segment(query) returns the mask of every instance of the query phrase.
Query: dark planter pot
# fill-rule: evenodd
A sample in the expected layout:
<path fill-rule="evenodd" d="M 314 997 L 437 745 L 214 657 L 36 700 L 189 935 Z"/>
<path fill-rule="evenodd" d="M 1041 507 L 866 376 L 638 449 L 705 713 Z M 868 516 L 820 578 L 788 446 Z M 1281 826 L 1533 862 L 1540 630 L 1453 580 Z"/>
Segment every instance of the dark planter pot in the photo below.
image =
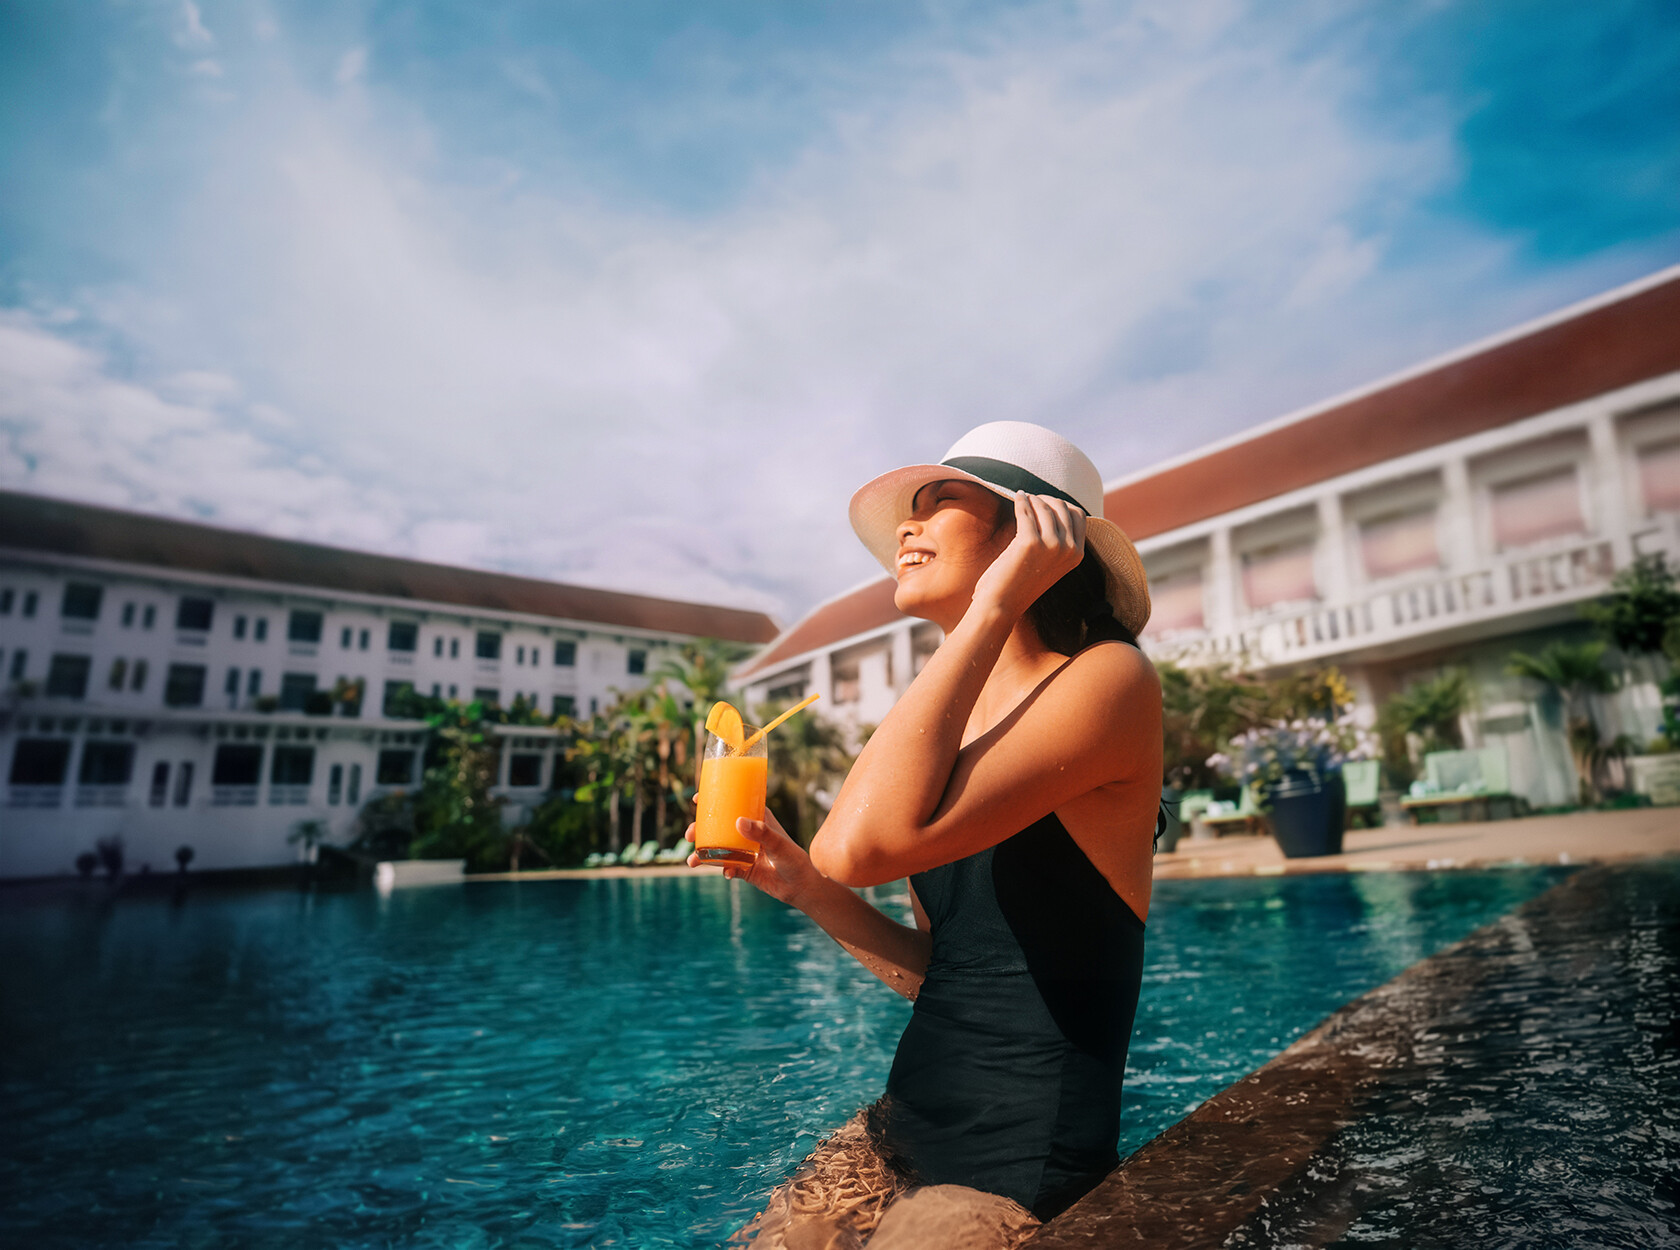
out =
<path fill-rule="evenodd" d="M 1336 770 L 1321 778 L 1306 772 L 1291 773 L 1269 790 L 1270 820 L 1274 837 L 1286 858 L 1308 858 L 1341 853 L 1346 811 L 1345 787 L 1340 772 Z"/>

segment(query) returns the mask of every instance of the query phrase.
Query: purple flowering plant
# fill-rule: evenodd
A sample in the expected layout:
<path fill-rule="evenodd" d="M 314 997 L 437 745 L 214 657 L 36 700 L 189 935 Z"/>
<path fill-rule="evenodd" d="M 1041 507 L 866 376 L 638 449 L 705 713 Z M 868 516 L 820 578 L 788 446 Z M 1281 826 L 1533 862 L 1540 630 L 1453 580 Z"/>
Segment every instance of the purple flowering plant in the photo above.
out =
<path fill-rule="evenodd" d="M 1270 788 L 1292 772 L 1306 772 L 1321 780 L 1349 761 L 1377 758 L 1381 745 L 1375 732 L 1356 723 L 1349 712 L 1335 718 L 1311 717 L 1274 721 L 1231 737 L 1227 751 L 1210 756 L 1206 762 L 1211 769 L 1250 788 L 1262 805 Z"/>

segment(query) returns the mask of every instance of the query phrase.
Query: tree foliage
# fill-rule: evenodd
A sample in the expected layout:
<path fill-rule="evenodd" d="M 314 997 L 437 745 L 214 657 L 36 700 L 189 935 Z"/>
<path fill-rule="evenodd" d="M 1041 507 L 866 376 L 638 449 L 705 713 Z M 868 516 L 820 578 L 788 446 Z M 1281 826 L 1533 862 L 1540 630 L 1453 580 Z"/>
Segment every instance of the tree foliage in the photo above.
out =
<path fill-rule="evenodd" d="M 1186 668 L 1165 662 L 1158 666 L 1163 695 L 1164 781 L 1181 790 L 1213 786 L 1222 782 L 1207 760 L 1221 752 L 1238 735 L 1275 721 L 1317 717 L 1332 719 L 1355 701 L 1343 675 L 1334 667 L 1269 678 L 1221 665 Z"/>
<path fill-rule="evenodd" d="M 1463 741 L 1460 718 L 1472 703 L 1472 687 L 1467 673 L 1459 669 L 1448 669 L 1433 677 L 1413 683 L 1387 700 L 1378 712 L 1378 730 L 1382 740 L 1384 764 L 1391 778 L 1399 782 L 1415 775 L 1416 760 L 1433 751 L 1461 748 Z"/>
<path fill-rule="evenodd" d="M 1617 574 L 1613 581 L 1611 594 L 1596 602 L 1582 605 L 1581 614 L 1595 625 L 1603 638 L 1625 653 L 1634 654 L 1662 653 L 1665 649 L 1665 637 L 1680 621 L 1680 589 L 1661 552 L 1640 559 Z"/>

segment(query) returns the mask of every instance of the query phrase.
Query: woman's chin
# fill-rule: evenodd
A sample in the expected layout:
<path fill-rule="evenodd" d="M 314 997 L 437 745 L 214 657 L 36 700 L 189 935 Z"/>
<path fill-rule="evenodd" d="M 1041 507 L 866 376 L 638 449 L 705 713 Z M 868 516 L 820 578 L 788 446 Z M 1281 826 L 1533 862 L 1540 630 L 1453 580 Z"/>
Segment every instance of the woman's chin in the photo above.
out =
<path fill-rule="evenodd" d="M 895 590 L 894 603 L 898 611 L 904 615 L 920 619 L 935 620 L 940 614 L 941 597 L 929 594 L 927 588 L 916 586 L 917 577 L 913 574 L 909 579 L 899 581 Z"/>

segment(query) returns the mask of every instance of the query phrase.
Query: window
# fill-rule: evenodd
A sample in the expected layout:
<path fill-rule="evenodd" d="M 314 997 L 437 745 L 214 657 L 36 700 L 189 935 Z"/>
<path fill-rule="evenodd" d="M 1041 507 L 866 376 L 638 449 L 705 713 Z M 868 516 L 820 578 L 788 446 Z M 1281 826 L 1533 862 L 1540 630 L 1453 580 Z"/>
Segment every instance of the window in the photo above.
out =
<path fill-rule="evenodd" d="M 121 658 L 113 659 L 108 678 L 108 687 L 113 690 L 120 691 L 124 689 L 126 684 L 128 667 L 126 659 Z"/>
<path fill-rule="evenodd" d="M 313 747 L 301 746 L 277 745 L 273 752 L 270 773 L 271 785 L 305 788 L 311 784 L 315 751 Z"/>
<path fill-rule="evenodd" d="M 369 649 L 371 634 L 370 629 L 364 628 L 359 631 L 358 640 L 358 649 L 364 651 Z"/>
<path fill-rule="evenodd" d="M 87 656 L 56 654 L 51 659 L 45 692 L 48 697 L 80 699 L 85 698 L 91 666 L 91 658 Z"/>
<path fill-rule="evenodd" d="M 433 682 L 431 689 L 431 697 L 437 699 L 442 697 L 442 687 L 441 683 Z"/>
<path fill-rule="evenodd" d="M 288 628 L 288 641 L 296 643 L 317 644 L 321 641 L 323 626 L 323 614 L 315 611 L 293 610 L 289 613 Z"/>
<path fill-rule="evenodd" d="M 350 765 L 347 792 L 347 803 L 353 806 L 359 804 L 360 799 L 362 775 L 362 766 L 358 763 Z"/>
<path fill-rule="evenodd" d="M 201 665 L 171 664 L 168 671 L 164 696 L 164 705 L 172 707 L 196 707 L 202 705 L 207 667 Z"/>
<path fill-rule="evenodd" d="M 575 696 L 558 694 L 552 697 L 552 714 L 556 716 L 575 716 L 577 707 Z"/>
<path fill-rule="evenodd" d="M 182 761 L 178 767 L 173 801 L 176 807 L 187 807 L 190 801 L 194 774 L 194 764 L 189 761 Z M 259 755 L 260 762 L 260 748 L 257 748 Z"/>
<path fill-rule="evenodd" d="M 15 747 L 9 774 L 9 784 L 13 786 L 61 786 L 66 778 L 71 743 L 67 738 L 43 739 L 20 738 Z"/>
<path fill-rule="evenodd" d="M 15 593 L 11 588 L 0 589 L 0 615 L 9 615 L 13 609 Z"/>
<path fill-rule="evenodd" d="M 10 673 L 10 679 L 14 681 L 21 680 L 24 676 L 27 666 L 28 650 L 20 648 L 13 651 Z"/>
<path fill-rule="evenodd" d="M 38 603 L 38 595 L 36 591 L 30 590 L 25 593 L 22 603 L 22 617 L 31 618 L 36 614 Z"/>
<path fill-rule="evenodd" d="M 529 659 L 530 663 L 533 667 L 540 665 L 540 648 L 534 645 L 530 649 L 530 655 Z"/>
<path fill-rule="evenodd" d="M 434 638 L 434 644 L 433 653 L 435 658 L 441 658 L 443 654 L 444 642 L 443 637 L 439 636 Z"/>
<path fill-rule="evenodd" d="M 475 687 L 473 693 L 473 701 L 481 703 L 489 707 L 499 706 L 499 690 L 495 688 Z"/>
<path fill-rule="evenodd" d="M 452 700 L 456 699 L 458 696 L 458 685 L 451 683 L 448 688 L 448 698 Z"/>
<path fill-rule="evenodd" d="M 415 753 L 411 750 L 381 750 L 378 755 L 376 775 L 376 784 L 381 785 L 407 786 L 412 783 Z"/>
<path fill-rule="evenodd" d="M 516 788 L 526 788 L 540 786 L 543 756 L 538 753 L 515 753 L 510 756 L 508 786 Z"/>
<path fill-rule="evenodd" d="M 261 687 L 261 669 L 252 668 L 248 671 L 247 678 L 246 692 L 249 697 L 255 697 L 259 695 Z"/>
<path fill-rule="evenodd" d="M 335 806 L 341 803 L 344 772 L 343 764 L 336 763 L 330 766 L 328 788 L 328 804 Z"/>
<path fill-rule="evenodd" d="M 418 632 L 418 625 L 413 622 L 392 621 L 388 627 L 387 646 L 391 651 L 412 653 L 417 650 Z"/>
<path fill-rule="evenodd" d="M 400 719 L 405 713 L 415 710 L 411 707 L 415 694 L 414 682 L 405 680 L 387 680 L 384 685 L 382 712 L 387 718 Z"/>
<path fill-rule="evenodd" d="M 1362 562 L 1367 578 L 1375 580 L 1417 570 L 1438 568 L 1440 564 L 1436 533 L 1436 514 L 1433 506 L 1373 519 L 1359 525 L 1359 544 Z"/>
<path fill-rule="evenodd" d="M 1680 439 L 1640 448 L 1638 452 L 1638 465 L 1642 499 L 1647 515 L 1663 512 L 1680 511 Z"/>
<path fill-rule="evenodd" d="M 449 643 L 449 654 L 451 659 L 459 658 L 459 644 L 460 640 L 457 638 L 452 638 Z"/>
<path fill-rule="evenodd" d="M 1575 468 L 1570 466 L 1520 480 L 1494 486 L 1490 494 L 1490 502 L 1493 536 L 1497 549 L 1502 551 L 1547 540 L 1586 532 Z"/>
<path fill-rule="evenodd" d="M 1149 586 L 1152 609 L 1147 628 L 1151 634 L 1162 634 L 1180 631 L 1199 630 L 1205 628 L 1202 570 L 1198 567 L 1151 579 Z"/>
<path fill-rule="evenodd" d="M 147 630 L 152 629 L 155 623 L 156 615 L 156 610 L 155 605 L 149 604 L 144 607 L 142 614 L 142 627 Z"/>
<path fill-rule="evenodd" d="M 520 665 L 524 665 L 525 661 L 525 647 L 522 645 L 517 648 L 516 655 L 516 664 Z"/>
<path fill-rule="evenodd" d="M 155 763 L 152 771 L 149 800 L 151 807 L 164 807 L 167 801 L 170 766 L 165 760 Z"/>
<path fill-rule="evenodd" d="M 145 687 L 149 667 L 147 659 L 141 658 L 134 661 L 131 683 L 131 691 L 141 691 Z"/>
<path fill-rule="evenodd" d="M 1242 557 L 1242 585 L 1245 603 L 1250 610 L 1258 610 L 1284 603 L 1314 600 L 1317 596 L 1314 568 L 1314 541 L 1305 540 L 1246 553 Z"/>
<path fill-rule="evenodd" d="M 78 775 L 78 784 L 84 786 L 127 786 L 131 781 L 135 747 L 131 741 L 88 740 L 83 746 Z"/>
<path fill-rule="evenodd" d="M 240 689 L 240 669 L 236 667 L 230 667 L 227 671 L 224 690 L 227 695 L 237 697 Z"/>
<path fill-rule="evenodd" d="M 247 635 L 248 618 L 243 615 L 238 615 L 234 617 L 233 630 L 233 637 L 237 640 L 243 640 Z"/>
<path fill-rule="evenodd" d="M 499 660 L 501 656 L 502 634 L 494 631 L 478 631 L 476 635 L 475 653 L 477 658 L 481 660 Z"/>
<path fill-rule="evenodd" d="M 216 787 L 254 787 L 260 783 L 263 747 L 259 745 L 239 744 L 222 744 L 217 747 L 213 762 L 212 785 Z"/>
<path fill-rule="evenodd" d="M 310 697 L 316 691 L 317 679 L 315 674 L 283 673 L 279 695 L 279 706 L 282 710 L 301 711 L 305 709 Z"/>
<path fill-rule="evenodd" d="M 266 641 L 268 630 L 268 623 L 267 618 L 258 618 L 254 621 L 253 632 L 255 642 L 262 642 Z"/>
<path fill-rule="evenodd" d="M 341 630 L 341 648 L 348 649 L 352 646 L 353 631 L 350 626 L 344 626 Z"/>
<path fill-rule="evenodd" d="M 125 628 L 132 627 L 135 621 L 136 613 L 136 603 L 130 602 L 124 605 L 121 615 L 121 625 Z"/>
<path fill-rule="evenodd" d="M 647 652 L 641 649 L 633 649 L 628 652 L 627 671 L 631 674 L 644 674 L 646 669 Z"/>
<path fill-rule="evenodd" d="M 92 621 L 98 618 L 102 602 L 103 588 L 97 584 L 70 582 L 65 586 L 61 603 L 61 618 Z"/>
<path fill-rule="evenodd" d="M 176 625 L 177 630 L 201 632 L 210 630 L 213 618 L 214 602 L 210 598 L 184 596 L 180 599 L 177 610 Z"/>

